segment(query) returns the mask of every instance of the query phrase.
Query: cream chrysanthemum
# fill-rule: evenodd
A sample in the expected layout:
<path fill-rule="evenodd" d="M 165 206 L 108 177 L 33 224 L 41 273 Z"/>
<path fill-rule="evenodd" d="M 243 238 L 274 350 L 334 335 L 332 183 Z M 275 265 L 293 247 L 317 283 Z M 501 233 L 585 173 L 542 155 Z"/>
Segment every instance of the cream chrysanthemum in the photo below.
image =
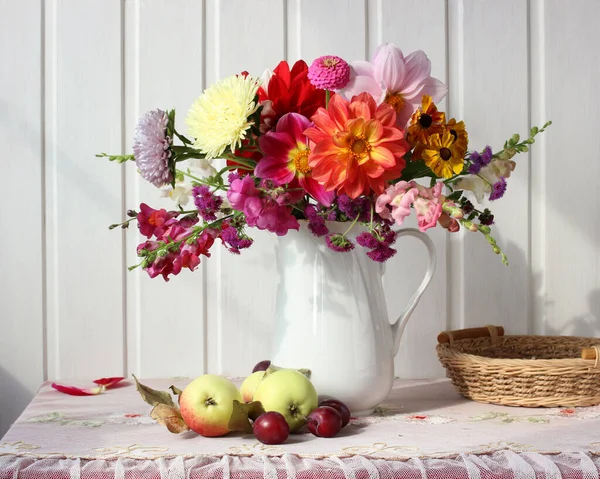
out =
<path fill-rule="evenodd" d="M 222 80 L 207 88 L 204 92 L 193 104 L 186 119 L 190 134 L 195 140 L 194 146 L 206 155 L 207 159 L 217 158 L 222 155 L 226 148 L 230 147 L 232 151 L 240 147 L 242 140 L 246 138 L 247 130 L 255 123 L 248 118 L 259 108 L 255 98 L 260 83 L 252 76 L 233 75 Z"/>

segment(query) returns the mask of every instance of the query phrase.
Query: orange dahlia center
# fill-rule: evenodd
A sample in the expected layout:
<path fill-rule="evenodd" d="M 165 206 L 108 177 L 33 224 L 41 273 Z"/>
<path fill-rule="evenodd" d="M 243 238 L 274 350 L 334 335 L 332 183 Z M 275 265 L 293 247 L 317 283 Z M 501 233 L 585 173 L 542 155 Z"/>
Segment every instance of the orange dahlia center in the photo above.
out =
<path fill-rule="evenodd" d="M 405 103 L 400 93 L 388 92 L 384 100 L 385 103 L 388 104 L 393 107 L 396 112 L 400 112 L 400 111 L 403 107 Z"/>
<path fill-rule="evenodd" d="M 441 148 L 439 153 L 442 160 L 447 161 L 452 157 L 452 153 L 450 149 L 445 147 L 443 148 Z"/>
<path fill-rule="evenodd" d="M 294 165 L 297 171 L 305 174 L 310 172 L 311 168 L 308 163 L 308 159 L 310 151 L 308 149 L 304 149 L 298 151 L 293 160 Z"/>
<path fill-rule="evenodd" d="M 351 138 L 349 146 L 350 152 L 350 156 L 355 160 L 360 163 L 362 163 L 369 158 L 369 154 L 371 149 L 371 146 L 368 141 L 366 141 L 364 137 L 360 136 Z"/>

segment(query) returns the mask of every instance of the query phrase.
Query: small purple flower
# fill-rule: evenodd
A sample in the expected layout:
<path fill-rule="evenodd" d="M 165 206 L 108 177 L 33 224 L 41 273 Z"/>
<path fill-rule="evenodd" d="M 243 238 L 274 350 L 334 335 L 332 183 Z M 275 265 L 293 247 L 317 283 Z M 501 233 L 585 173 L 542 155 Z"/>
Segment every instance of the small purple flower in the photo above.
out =
<path fill-rule="evenodd" d="M 474 205 L 468 200 L 464 200 L 461 204 L 461 208 L 464 214 L 468 214 L 471 213 L 474 209 Z"/>
<path fill-rule="evenodd" d="M 328 247 L 333 250 L 339 252 L 346 252 L 354 249 L 354 244 L 350 241 L 342 234 L 331 234 L 326 236 L 325 240 Z"/>
<path fill-rule="evenodd" d="M 158 187 L 171 183 L 173 178 L 169 163 L 171 156 L 171 149 L 172 139 L 168 137 L 166 131 L 169 120 L 167 113 L 158 109 L 147 112 L 140 118 L 136 126 L 132 148 L 136 164 L 142 177 L 147 181 Z"/>
<path fill-rule="evenodd" d="M 488 165 L 491 161 L 493 155 L 492 150 L 490 146 L 486 146 L 483 152 L 480 157 L 481 165 L 484 166 Z"/>
<path fill-rule="evenodd" d="M 367 256 L 374 261 L 383 263 L 392 257 L 397 253 L 397 250 L 389 247 L 382 243 L 376 248 L 371 251 L 367 252 Z"/>
<path fill-rule="evenodd" d="M 199 186 L 194 186 L 192 190 L 194 198 L 194 202 L 202 218 L 207 222 L 214 221 L 217 219 L 216 214 L 219 210 L 224 200 L 219 196 L 212 193 L 207 185 L 201 185 Z"/>
<path fill-rule="evenodd" d="M 471 174 L 478 174 L 480 171 L 482 166 L 480 154 L 476 151 L 475 151 L 470 154 L 469 160 L 471 163 L 469 167 L 468 172 Z"/>
<path fill-rule="evenodd" d="M 339 209 L 343 213 L 352 221 L 358 217 L 358 221 L 365 222 L 370 221 L 371 209 L 371 203 L 368 197 L 359 197 L 353 200 L 348 196 L 343 194 L 338 196 L 336 201 Z"/>
<path fill-rule="evenodd" d="M 490 201 L 496 200 L 502 198 L 505 192 L 507 187 L 507 183 L 505 178 L 503 176 L 500 180 L 492 185 L 492 191 L 489 197 Z"/>
<path fill-rule="evenodd" d="M 320 57 L 314 60 L 309 68 L 307 76 L 312 85 L 319 89 L 332 90 L 339 90 L 345 87 L 348 83 L 350 79 L 350 67 L 348 63 L 340 57 L 328 55 Z"/>
<path fill-rule="evenodd" d="M 231 171 L 228 175 L 228 182 L 230 185 L 234 181 L 238 179 L 240 179 L 240 177 L 239 173 Z"/>
<path fill-rule="evenodd" d="M 304 213 L 308 221 L 308 228 L 315 237 L 321 237 L 327 235 L 329 231 L 325 223 L 324 218 L 317 213 L 317 208 L 313 205 L 307 205 L 305 208 Z"/>
<path fill-rule="evenodd" d="M 356 241 L 359 245 L 369 249 L 374 249 L 378 247 L 380 243 L 377 238 L 375 238 L 371 232 L 366 231 L 361 233 L 356 237 Z"/>
<path fill-rule="evenodd" d="M 223 242 L 229 245 L 229 251 L 235 254 L 240 254 L 240 250 L 249 247 L 253 244 L 253 240 L 245 235 L 241 234 L 235 227 L 230 226 L 222 229 L 221 234 L 221 238 Z"/>
<path fill-rule="evenodd" d="M 335 210 L 331 210 L 327 215 L 327 220 L 330 221 L 336 221 L 337 217 L 337 214 Z"/>
<path fill-rule="evenodd" d="M 479 215 L 479 220 L 480 224 L 488 226 L 493 224 L 494 222 L 494 215 L 487 209 L 485 209 L 484 212 Z"/>

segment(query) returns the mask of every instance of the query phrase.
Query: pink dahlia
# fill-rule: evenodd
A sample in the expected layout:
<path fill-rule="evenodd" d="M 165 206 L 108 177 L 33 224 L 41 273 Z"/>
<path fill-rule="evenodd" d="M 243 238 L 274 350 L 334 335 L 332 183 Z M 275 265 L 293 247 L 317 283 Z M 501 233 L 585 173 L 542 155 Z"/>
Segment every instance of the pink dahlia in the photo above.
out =
<path fill-rule="evenodd" d="M 167 113 L 159 109 L 150 111 L 140 118 L 136 126 L 132 149 L 137 166 L 142 177 L 149 182 L 158 187 L 171 183 L 173 179 L 169 162 L 171 155 L 171 149 L 172 140 L 167 134 L 167 128 L 169 120 Z"/>
<path fill-rule="evenodd" d="M 372 62 L 362 61 L 352 62 L 351 67 L 350 81 L 341 92 L 347 99 L 364 92 L 368 92 L 376 99 L 378 104 L 387 103 L 395 109 L 397 116 L 397 123 L 400 127 L 404 127 L 412 114 L 420 106 L 423 95 L 429 95 L 437 104 L 447 93 L 446 85 L 431 76 L 431 62 L 423 51 L 416 51 L 405 57 L 400 49 L 392 44 L 384 43 L 378 47 L 373 58 Z"/>
<path fill-rule="evenodd" d="M 335 56 L 323 56 L 314 60 L 308 71 L 308 78 L 313 85 L 317 88 L 325 90 L 338 90 L 345 87 L 348 83 L 350 79 L 350 67 L 346 61 L 339 57 Z"/>
<path fill-rule="evenodd" d="M 333 191 L 327 192 L 312 176 L 312 169 L 309 165 L 309 157 L 310 153 L 307 136 L 303 132 L 313 124 L 305 117 L 296 113 L 288 113 L 279 120 L 274 131 L 267 133 L 259 139 L 259 145 L 265 156 L 257 164 L 255 168 L 255 175 L 260 178 L 273 180 L 277 185 L 283 185 L 291 183 L 296 179 L 301 187 L 320 203 L 327 206 L 331 205 L 334 195 Z"/>

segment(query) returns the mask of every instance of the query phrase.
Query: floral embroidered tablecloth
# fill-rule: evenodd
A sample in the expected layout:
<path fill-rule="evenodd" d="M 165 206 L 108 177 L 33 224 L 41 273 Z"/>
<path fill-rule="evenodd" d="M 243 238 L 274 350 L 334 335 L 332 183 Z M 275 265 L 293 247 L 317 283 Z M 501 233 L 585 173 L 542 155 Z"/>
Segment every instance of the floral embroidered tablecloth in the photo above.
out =
<path fill-rule="evenodd" d="M 141 398 L 130 380 L 97 396 L 79 397 L 62 395 L 45 382 L 34 399 L 0 442 L 0 477 L 26 477 L 42 470 L 48 473 L 47 477 L 168 477 L 175 473 L 190 477 L 320 477 L 321 469 L 332 477 L 412 477 L 428 477 L 428 470 L 447 469 L 441 477 L 538 477 L 599 477 L 600 455 L 600 407 L 531 409 L 480 404 L 466 400 L 457 394 L 448 380 L 397 381 L 387 401 L 378 408 L 373 416 L 354 419 L 333 439 L 316 438 L 309 433 L 293 434 L 284 445 L 268 446 L 258 443 L 252 435 L 234 434 L 219 438 L 203 438 L 192 432 L 174 435 L 149 417 L 151 408 Z M 151 388 L 166 390 L 171 384 L 183 389 L 189 379 L 143 379 Z"/>

